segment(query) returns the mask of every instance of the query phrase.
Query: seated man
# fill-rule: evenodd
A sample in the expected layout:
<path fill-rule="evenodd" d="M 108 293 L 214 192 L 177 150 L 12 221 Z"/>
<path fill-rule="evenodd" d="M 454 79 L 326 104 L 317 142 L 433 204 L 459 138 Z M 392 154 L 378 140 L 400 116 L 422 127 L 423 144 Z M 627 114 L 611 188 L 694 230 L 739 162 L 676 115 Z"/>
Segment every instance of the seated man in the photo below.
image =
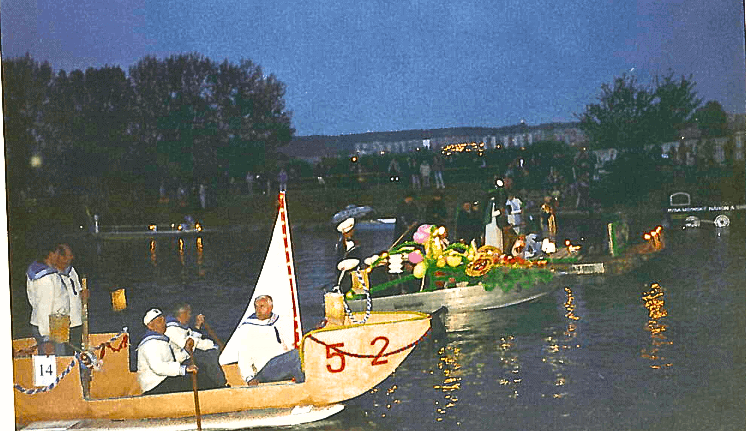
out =
<path fill-rule="evenodd" d="M 293 378 L 297 384 L 303 382 L 305 378 L 301 368 L 300 358 L 297 349 L 290 349 L 281 337 L 276 325 L 281 318 L 272 312 L 273 308 L 272 298 L 268 295 L 261 295 L 254 300 L 255 313 L 250 316 L 239 326 L 241 345 L 238 355 L 238 365 L 243 379 L 251 386 L 261 383 L 285 380 Z"/>
<path fill-rule="evenodd" d="M 166 327 L 165 334 L 170 340 L 174 351 L 186 351 L 188 355 L 193 355 L 194 361 L 201 371 L 198 375 L 199 389 L 206 389 L 217 388 L 226 386 L 226 379 L 222 369 L 218 363 L 219 353 L 217 347 L 213 341 L 202 337 L 201 333 L 193 330 L 188 326 L 191 320 L 192 314 L 191 306 L 187 303 L 181 302 L 174 307 L 173 314 L 166 317 Z M 204 315 L 198 314 L 195 318 L 195 328 L 200 330 L 205 320 Z"/>
<path fill-rule="evenodd" d="M 137 364 L 138 380 L 144 395 L 158 394 L 192 390 L 191 378 L 185 376 L 187 372 L 197 373 L 198 368 L 194 365 L 184 365 L 180 363 L 186 359 L 183 355 L 176 356 L 170 345 L 169 338 L 165 335 L 166 325 L 165 319 L 160 309 L 151 309 L 144 315 L 143 323 L 149 328 L 137 348 L 138 355 Z"/>

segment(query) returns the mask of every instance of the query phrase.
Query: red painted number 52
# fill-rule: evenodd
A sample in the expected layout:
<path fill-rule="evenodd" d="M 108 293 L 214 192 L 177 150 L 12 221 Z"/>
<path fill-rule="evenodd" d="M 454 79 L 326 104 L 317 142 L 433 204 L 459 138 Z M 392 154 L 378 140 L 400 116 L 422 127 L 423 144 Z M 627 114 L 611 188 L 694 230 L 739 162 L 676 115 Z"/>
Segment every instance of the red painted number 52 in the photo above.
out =
<path fill-rule="evenodd" d="M 331 364 L 327 363 L 326 368 L 331 373 L 337 373 L 342 372 L 345 368 L 346 363 L 344 354 L 339 349 L 344 346 L 344 343 L 326 344 L 326 355 L 327 359 L 339 358 L 339 363 L 336 368 Z M 388 338 L 384 336 L 378 336 L 370 342 L 371 346 L 375 345 L 380 340 L 384 342 L 380 350 L 373 359 L 371 363 L 373 366 L 386 364 L 388 362 L 386 359 L 382 359 L 384 353 L 390 342 Z"/>

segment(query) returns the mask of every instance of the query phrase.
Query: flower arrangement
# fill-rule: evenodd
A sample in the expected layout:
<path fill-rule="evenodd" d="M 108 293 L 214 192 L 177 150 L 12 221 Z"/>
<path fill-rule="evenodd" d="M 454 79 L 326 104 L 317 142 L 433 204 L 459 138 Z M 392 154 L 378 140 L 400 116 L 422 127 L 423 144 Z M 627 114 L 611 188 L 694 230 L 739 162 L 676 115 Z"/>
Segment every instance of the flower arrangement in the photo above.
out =
<path fill-rule="evenodd" d="M 477 248 L 474 242 L 470 244 L 455 243 L 448 244 L 445 227 L 423 224 L 414 233 L 411 241 L 404 242 L 379 255 L 373 256 L 367 260 L 368 270 L 381 265 L 389 265 L 389 273 L 401 273 L 402 264 L 407 263 L 412 267 L 411 276 L 421 280 L 421 291 L 428 291 L 446 288 L 480 284 L 489 292 L 497 287 L 507 292 L 519 285 L 527 287 L 539 282 L 548 282 L 554 274 L 546 267 L 547 260 L 530 261 L 522 258 L 504 254 L 498 248 L 487 245 Z M 426 281 L 430 282 L 425 286 Z"/>

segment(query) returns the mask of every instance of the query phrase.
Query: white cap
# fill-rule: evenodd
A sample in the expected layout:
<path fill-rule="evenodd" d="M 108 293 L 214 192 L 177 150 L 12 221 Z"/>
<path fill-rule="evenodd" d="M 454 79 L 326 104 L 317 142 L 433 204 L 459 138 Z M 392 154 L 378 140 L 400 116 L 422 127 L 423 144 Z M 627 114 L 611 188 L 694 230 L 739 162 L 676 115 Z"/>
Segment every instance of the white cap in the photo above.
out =
<path fill-rule="evenodd" d="M 355 221 L 354 218 L 348 218 L 342 222 L 337 226 L 337 230 L 341 233 L 345 233 L 348 232 L 353 229 Z"/>
<path fill-rule="evenodd" d="M 154 308 L 148 311 L 145 315 L 143 319 L 143 323 L 147 326 L 150 322 L 162 314 L 161 310 Z"/>

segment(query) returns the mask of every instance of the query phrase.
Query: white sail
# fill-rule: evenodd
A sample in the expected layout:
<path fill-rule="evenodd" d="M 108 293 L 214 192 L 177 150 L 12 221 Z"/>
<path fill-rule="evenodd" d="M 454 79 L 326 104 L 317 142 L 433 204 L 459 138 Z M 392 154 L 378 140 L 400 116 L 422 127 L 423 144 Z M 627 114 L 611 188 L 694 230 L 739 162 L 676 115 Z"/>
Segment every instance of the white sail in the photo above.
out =
<path fill-rule="evenodd" d="M 236 333 L 243 321 L 254 313 L 254 299 L 262 294 L 272 296 L 273 312 L 281 317 L 278 326 L 281 337 L 289 346 L 291 342 L 298 349 L 302 334 L 300 310 L 298 303 L 297 289 L 290 231 L 285 198 L 285 192 L 279 192 L 279 208 L 270 243 L 263 266 L 251 299 L 244 314 L 220 356 L 219 364 L 228 364 L 238 361 L 238 349 L 242 347 L 237 340 Z"/>

